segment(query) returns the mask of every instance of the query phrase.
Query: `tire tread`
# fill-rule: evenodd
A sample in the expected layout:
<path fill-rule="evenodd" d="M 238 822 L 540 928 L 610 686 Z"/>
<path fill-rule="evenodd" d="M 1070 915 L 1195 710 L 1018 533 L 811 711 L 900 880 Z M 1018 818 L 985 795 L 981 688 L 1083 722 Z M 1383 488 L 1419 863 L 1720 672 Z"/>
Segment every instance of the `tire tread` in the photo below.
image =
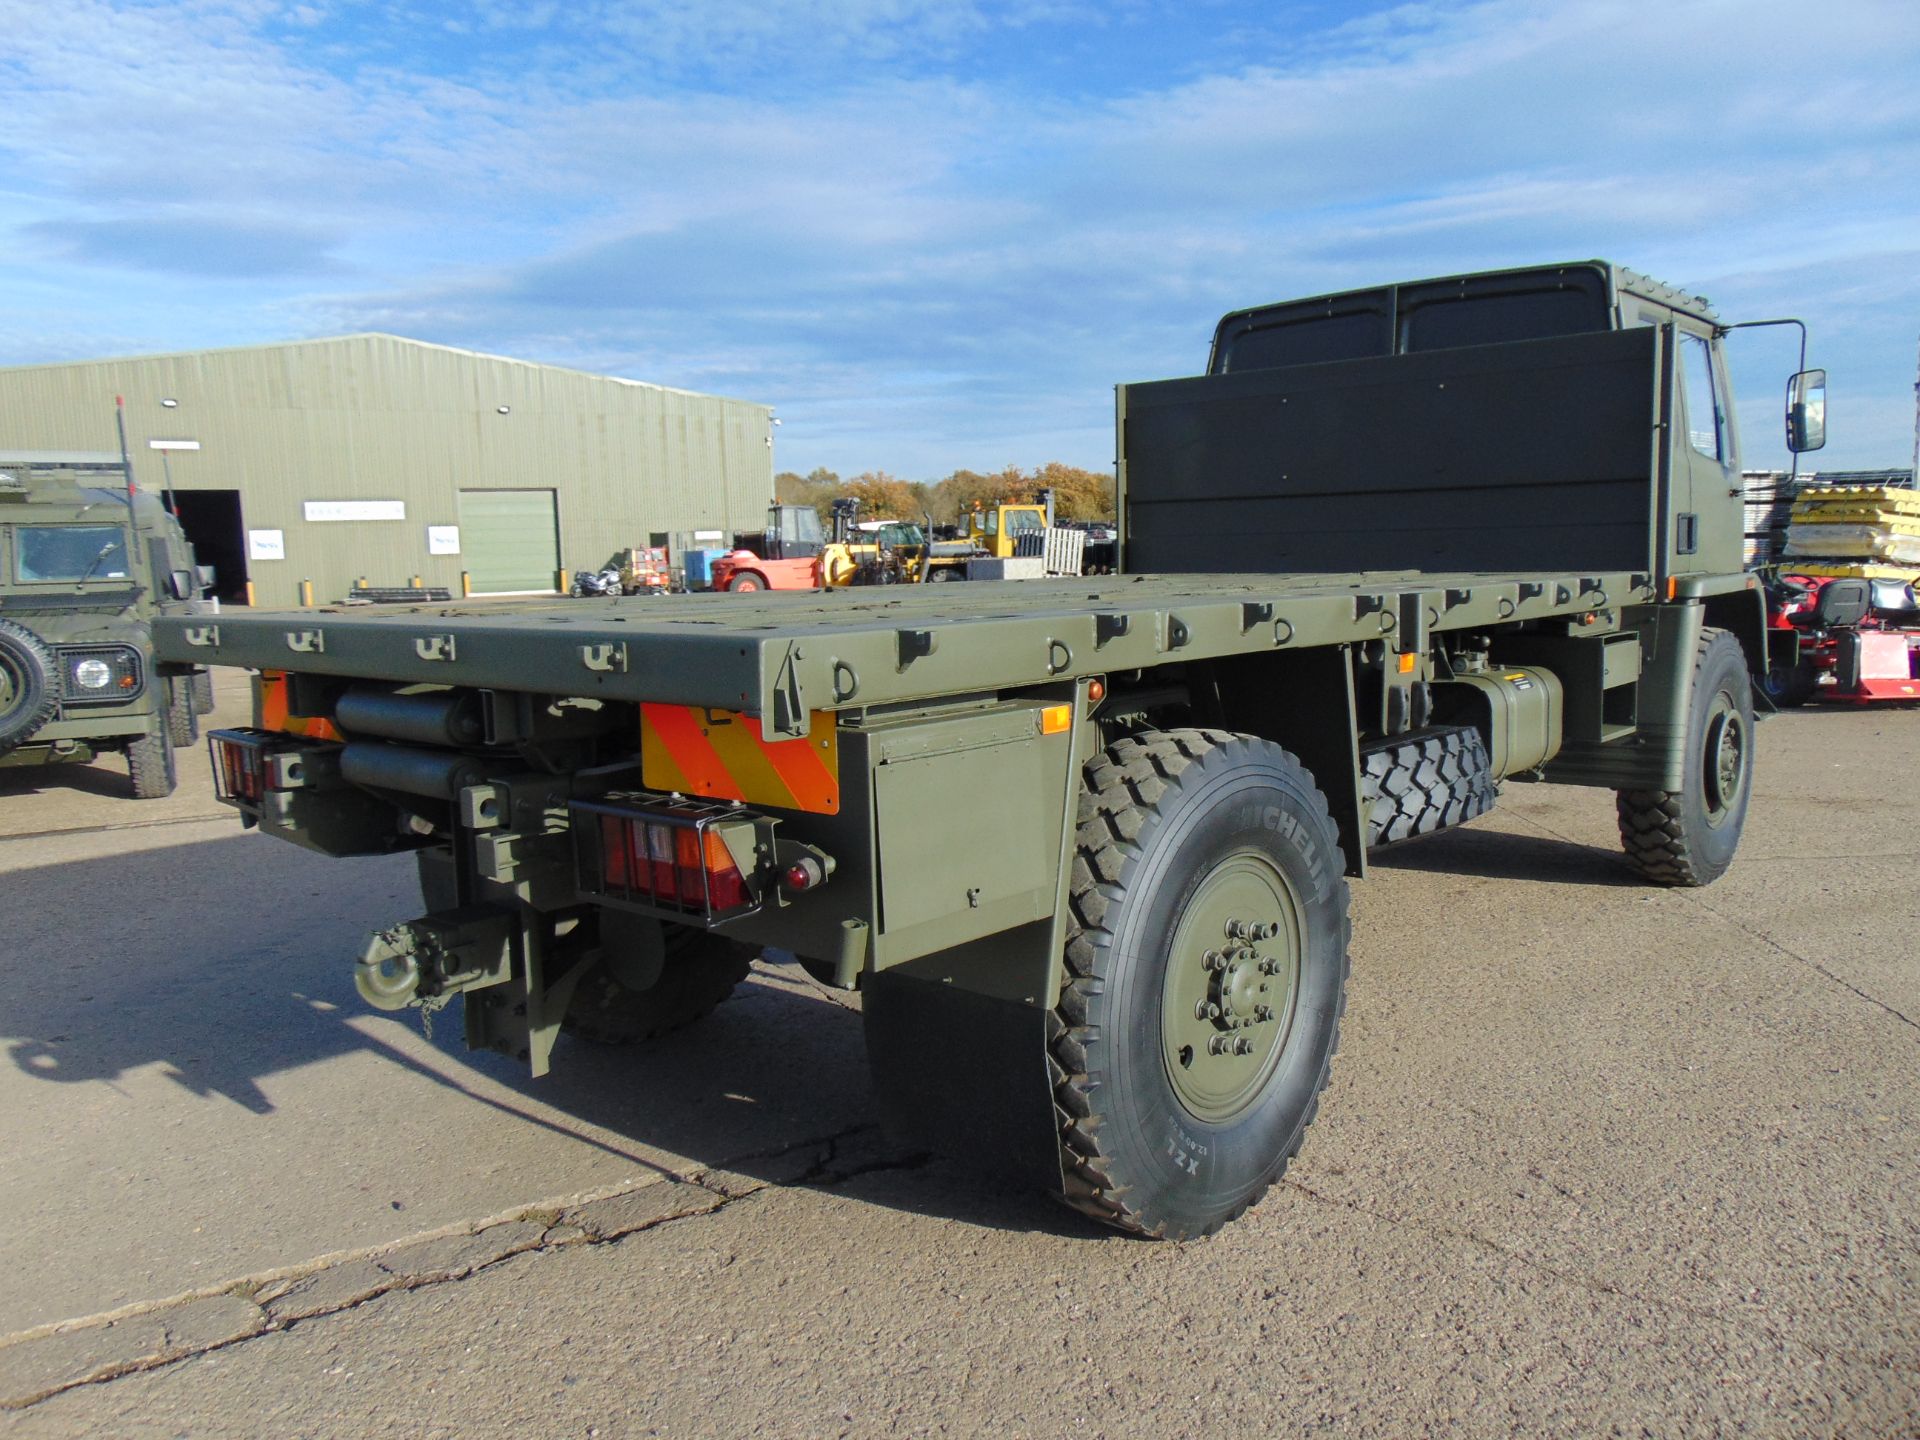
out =
<path fill-rule="evenodd" d="M 1183 729 L 1123 737 L 1087 765 L 1079 804 L 1076 852 L 1072 869 L 1062 995 L 1048 1022 L 1048 1061 L 1060 1147 L 1061 1199 L 1070 1207 L 1108 1226 L 1138 1235 L 1168 1239 L 1168 1222 L 1145 1215 L 1129 1199 L 1129 1188 L 1116 1177 L 1112 1152 L 1101 1143 L 1099 1080 L 1090 1073 L 1088 1050 L 1099 1029 L 1089 1022 L 1093 1001 L 1104 992 L 1103 950 L 1091 937 L 1105 933 L 1104 920 L 1144 822 L 1179 776 L 1214 752 L 1249 738 L 1221 730 Z M 1297 1153 L 1328 1081 L 1345 1009 L 1351 927 L 1348 886 L 1344 876 L 1337 881 L 1342 972 L 1331 1040 L 1293 1145 L 1241 1204 L 1200 1230 L 1172 1236 L 1182 1238 L 1213 1233 L 1259 1201 Z M 1321 818 L 1332 824 L 1325 797 L 1314 787 L 1310 797 Z M 1286 761 L 1298 765 L 1297 758 L 1283 751 Z"/>
<path fill-rule="evenodd" d="M 1720 872 L 1707 870 L 1689 836 L 1682 792 L 1638 789 L 1616 790 L 1616 805 L 1619 834 L 1628 859 L 1643 877 L 1657 884 L 1679 888 L 1693 888 L 1709 884 Z M 1696 682 L 1716 641 L 1732 633 L 1720 628 L 1704 627 L 1696 643 L 1694 674 Z"/>

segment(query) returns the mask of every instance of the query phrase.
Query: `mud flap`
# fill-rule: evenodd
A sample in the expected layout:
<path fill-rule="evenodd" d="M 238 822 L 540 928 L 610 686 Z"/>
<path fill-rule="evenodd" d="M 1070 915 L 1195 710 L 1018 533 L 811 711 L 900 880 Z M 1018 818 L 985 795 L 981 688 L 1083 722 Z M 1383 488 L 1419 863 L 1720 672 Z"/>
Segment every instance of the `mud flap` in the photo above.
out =
<path fill-rule="evenodd" d="M 876 1098 L 888 1128 L 907 1142 L 1025 1185 L 1058 1194 L 1063 1184 L 1047 1054 L 1047 1011 L 1036 1004 L 979 993 L 953 984 L 891 970 L 868 975 L 862 988 L 865 1036 Z"/>

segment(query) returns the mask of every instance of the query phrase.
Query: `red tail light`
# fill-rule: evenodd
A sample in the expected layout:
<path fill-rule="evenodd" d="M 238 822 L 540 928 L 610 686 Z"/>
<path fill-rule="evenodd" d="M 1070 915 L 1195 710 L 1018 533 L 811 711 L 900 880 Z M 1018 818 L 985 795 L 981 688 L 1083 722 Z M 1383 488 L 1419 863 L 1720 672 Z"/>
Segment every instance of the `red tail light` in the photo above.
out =
<path fill-rule="evenodd" d="M 268 787 L 266 776 L 270 748 L 283 738 L 244 730 L 209 732 L 208 743 L 213 766 L 217 798 L 227 803 L 245 807 L 258 807 Z"/>
<path fill-rule="evenodd" d="M 599 801 L 578 801 L 573 804 L 578 883 L 583 894 L 639 908 L 659 910 L 710 923 L 757 908 L 758 896 L 719 826 L 726 826 L 737 842 L 759 848 L 762 830 L 770 843 L 772 823 L 730 806 L 662 799 L 627 803 L 613 797 Z"/>

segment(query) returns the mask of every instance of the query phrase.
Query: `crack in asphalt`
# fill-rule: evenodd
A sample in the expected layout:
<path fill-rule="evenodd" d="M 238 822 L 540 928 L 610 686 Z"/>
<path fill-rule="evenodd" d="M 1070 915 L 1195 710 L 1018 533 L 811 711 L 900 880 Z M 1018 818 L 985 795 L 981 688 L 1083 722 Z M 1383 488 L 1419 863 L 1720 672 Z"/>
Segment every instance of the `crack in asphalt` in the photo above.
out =
<path fill-rule="evenodd" d="M 1698 888 L 1666 888 L 1668 893 L 1685 902 L 1694 904 L 1713 916 L 1797 962 L 1810 968 L 1834 985 L 1849 992 L 1859 999 L 1881 1010 L 1909 1028 L 1920 1030 L 1920 1023 L 1897 1008 L 1846 980 L 1816 960 L 1789 947 L 1763 931 L 1757 930 L 1712 904 Z M 1513 814 L 1510 818 L 1518 819 L 1552 838 L 1574 845 L 1585 844 L 1567 836 L 1529 815 Z M 1861 858 L 1887 858 L 1879 855 Z"/>
<path fill-rule="evenodd" d="M 137 821 L 119 821 L 103 824 L 56 828 L 0 835 L 0 845 L 9 842 L 147 829 L 229 820 L 235 812 L 224 810 L 219 812 Z"/>
<path fill-rule="evenodd" d="M 169 1367 L 267 1336 L 286 1333 L 308 1322 L 347 1314 L 383 1296 L 457 1283 L 519 1256 L 610 1244 L 681 1221 L 703 1218 L 770 1190 L 831 1188 L 876 1172 L 918 1170 L 932 1159 L 927 1153 L 853 1155 L 840 1165 L 846 1143 L 877 1131 L 871 1123 L 737 1157 L 685 1175 L 670 1175 L 580 1199 L 536 1202 L 485 1219 L 239 1279 L 216 1287 L 0 1337 L 0 1354 L 44 1340 L 76 1336 L 147 1318 L 160 1320 L 163 1342 L 154 1352 L 108 1361 L 17 1395 L 0 1395 L 0 1411 L 25 1411 L 63 1393 Z M 175 1341 L 164 1321 L 195 1306 L 225 1299 L 254 1307 L 256 1318 L 236 1333 L 207 1339 Z M 346 1272 L 357 1264 L 377 1272 L 330 1300 L 276 1314 L 273 1307 L 296 1295 L 301 1286 Z M 818 1152 L 804 1169 L 787 1178 L 760 1178 L 736 1168 L 808 1152 Z M 457 1252 L 448 1261 L 416 1270 L 404 1269 L 405 1253 L 448 1244 Z M 504 1244 L 484 1245 L 489 1231 L 518 1225 L 538 1225 L 538 1231 Z M 480 1243 L 482 1251 L 463 1263 L 457 1253 L 460 1241 Z M 643 1212 L 621 1219 L 618 1208 L 637 1204 Z M 643 1213 L 648 1203 L 666 1202 L 657 1214 Z"/>
<path fill-rule="evenodd" d="M 1329 1196 L 1288 1175 L 1279 1182 L 1317 1203 L 1367 1217 L 1394 1228 L 1407 1228 L 1464 1242 L 1549 1278 L 1612 1299 L 1642 1305 L 1660 1312 L 1696 1320 L 1755 1330 L 1777 1344 L 1801 1344 L 1825 1362 L 1878 1363 L 1871 1356 L 1829 1348 L 1800 1334 L 1783 1334 L 1765 1320 L 1740 1311 L 1708 1310 L 1674 1299 L 1645 1295 L 1597 1278 L 1549 1264 L 1475 1232 L 1437 1222 L 1375 1210 L 1356 1201 Z"/>
<path fill-rule="evenodd" d="M 1866 1003 L 1879 1009 L 1911 1029 L 1920 1030 L 1920 1023 L 1897 1008 L 1846 980 L 1816 960 L 1793 949 L 1766 933 L 1721 910 L 1696 893 L 1684 897 L 1712 915 L 1787 957 L 1810 968 L 1834 985 L 1849 992 Z"/>

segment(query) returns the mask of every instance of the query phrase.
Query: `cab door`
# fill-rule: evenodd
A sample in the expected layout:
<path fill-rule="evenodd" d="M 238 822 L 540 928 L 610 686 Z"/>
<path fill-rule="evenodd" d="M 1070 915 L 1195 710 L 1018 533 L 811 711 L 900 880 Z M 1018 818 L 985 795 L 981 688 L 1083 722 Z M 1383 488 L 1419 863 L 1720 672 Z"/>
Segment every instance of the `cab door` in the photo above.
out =
<path fill-rule="evenodd" d="M 1744 516 L 1726 377 L 1709 327 L 1682 319 L 1673 328 L 1677 433 L 1672 444 L 1673 566 L 1674 573 L 1733 573 L 1742 569 Z"/>

